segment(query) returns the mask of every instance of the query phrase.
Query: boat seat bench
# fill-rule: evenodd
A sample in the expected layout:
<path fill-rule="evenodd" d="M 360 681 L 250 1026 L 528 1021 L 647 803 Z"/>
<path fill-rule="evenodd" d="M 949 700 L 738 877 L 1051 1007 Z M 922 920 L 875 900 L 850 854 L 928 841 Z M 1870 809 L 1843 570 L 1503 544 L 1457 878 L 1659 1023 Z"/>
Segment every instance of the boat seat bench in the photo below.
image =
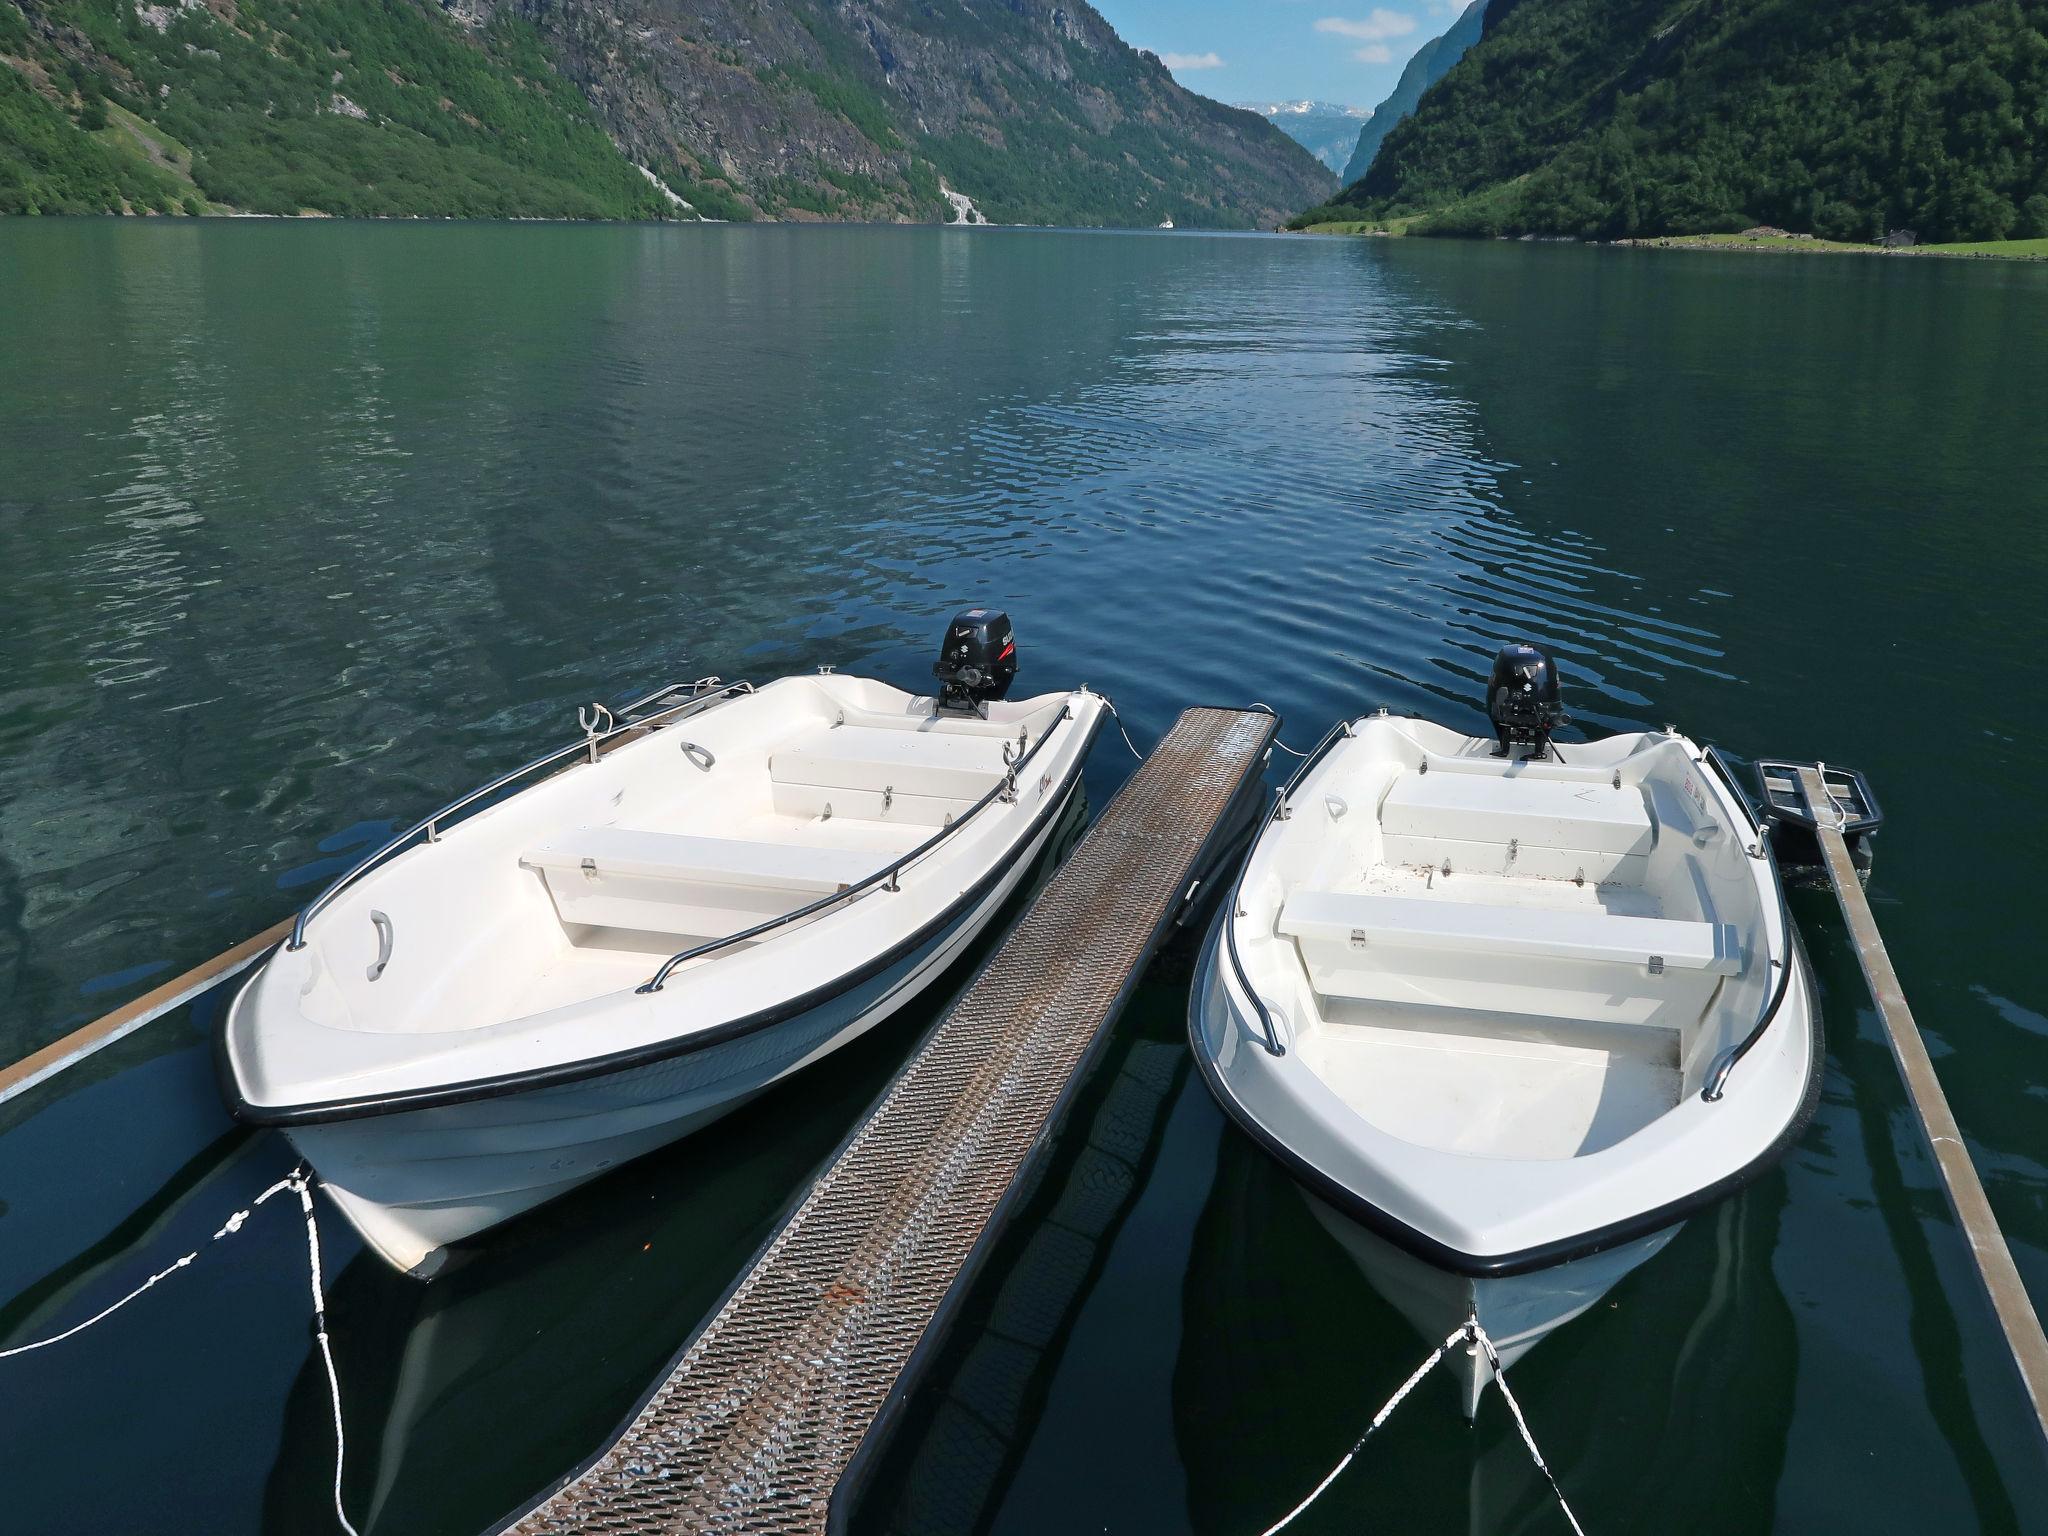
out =
<path fill-rule="evenodd" d="M 1379 815 L 1385 861 L 1398 865 L 1440 867 L 1448 864 L 1457 872 L 1508 874 L 1642 884 L 1657 833 L 1644 793 L 1636 784 L 1615 785 L 1609 780 L 1570 780 L 1438 770 L 1400 773 L 1381 802 Z"/>
<path fill-rule="evenodd" d="M 1324 890 L 1298 890 L 1287 896 L 1276 931 L 1295 942 L 1316 992 L 1326 997 L 1522 1014 L 1581 1021 L 1676 1026 L 1699 1016 L 1721 979 L 1742 972 L 1740 935 L 1734 924 L 1619 915 L 1596 910 L 1562 910 Z"/>
<path fill-rule="evenodd" d="M 810 733 L 769 753 L 769 774 L 775 810 L 788 815 L 821 816 L 827 813 L 938 828 L 961 815 L 1002 784 L 1007 768 L 1002 752 L 1014 738 L 851 725 Z"/>
<path fill-rule="evenodd" d="M 586 827 L 573 830 L 521 856 L 521 865 L 542 874 L 561 918 L 567 923 L 661 933 L 718 936 L 846 889 L 876 873 L 889 858 L 883 853 L 664 833 L 616 827 Z"/>
<path fill-rule="evenodd" d="M 856 790 L 894 790 L 897 794 L 977 800 L 1001 783 L 1006 767 L 1001 754 L 1006 739 L 847 725 L 836 729 L 808 734 L 796 743 L 774 750 L 769 759 L 770 776 L 775 783 Z"/>

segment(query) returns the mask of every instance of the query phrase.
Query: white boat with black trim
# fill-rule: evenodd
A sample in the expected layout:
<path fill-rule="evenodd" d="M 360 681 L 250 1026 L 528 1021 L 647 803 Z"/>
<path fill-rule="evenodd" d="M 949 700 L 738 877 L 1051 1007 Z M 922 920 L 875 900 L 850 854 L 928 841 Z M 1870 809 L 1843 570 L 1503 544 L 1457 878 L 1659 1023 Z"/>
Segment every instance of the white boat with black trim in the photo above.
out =
<path fill-rule="evenodd" d="M 448 1247 L 712 1121 L 911 1002 L 974 939 L 1024 877 L 1072 803 L 1106 704 L 1086 689 L 1006 702 L 1016 652 L 1006 617 L 978 609 L 949 628 L 939 699 L 843 674 L 663 691 L 567 747 L 468 796 L 393 840 L 323 893 L 237 998 L 218 1037 L 223 1090 L 240 1119 L 284 1128 L 370 1245 L 399 1269 L 431 1274 Z"/>
<path fill-rule="evenodd" d="M 1811 1118 L 1823 1065 L 1817 1009 L 1765 834 L 1716 757 L 1672 729 L 1550 748 L 1557 710 L 1554 664 L 1532 647 L 1510 647 L 1495 668 L 1492 740 L 1382 713 L 1335 727 L 1283 794 L 1210 933 L 1191 1003 L 1190 1034 L 1200 1068 L 1228 1114 L 1290 1169 L 1381 1293 L 1434 1341 L 1476 1315 L 1508 1364 L 1661 1248 L 1685 1218 L 1740 1188 L 1777 1162 Z M 1469 1416 L 1492 1372 L 1475 1348 L 1458 1360 Z"/>

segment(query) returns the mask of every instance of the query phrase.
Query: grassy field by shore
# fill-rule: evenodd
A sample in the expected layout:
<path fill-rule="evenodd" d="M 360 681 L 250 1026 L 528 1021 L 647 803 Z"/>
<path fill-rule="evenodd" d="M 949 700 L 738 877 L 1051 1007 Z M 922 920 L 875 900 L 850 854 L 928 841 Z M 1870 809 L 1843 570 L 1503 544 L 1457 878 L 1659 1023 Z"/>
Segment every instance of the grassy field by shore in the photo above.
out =
<path fill-rule="evenodd" d="M 1741 233 L 1649 237 L 1611 242 L 1617 245 L 1639 248 L 1901 256 L 1939 256 L 2048 262 L 2048 239 L 2032 239 L 1921 245 L 1892 248 L 1871 244 L 1825 240 L 1809 236 L 1778 233 Z M 1410 235 L 1413 226 L 1428 215 L 1414 215 L 1391 219 L 1323 222 L 1305 227 L 1300 233 L 1317 235 L 1394 237 Z"/>

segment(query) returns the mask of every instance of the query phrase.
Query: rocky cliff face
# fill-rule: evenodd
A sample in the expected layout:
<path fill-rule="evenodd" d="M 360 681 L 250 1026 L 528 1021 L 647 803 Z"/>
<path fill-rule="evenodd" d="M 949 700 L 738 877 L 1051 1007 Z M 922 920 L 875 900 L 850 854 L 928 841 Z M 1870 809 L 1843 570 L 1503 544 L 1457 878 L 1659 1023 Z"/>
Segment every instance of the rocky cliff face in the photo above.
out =
<path fill-rule="evenodd" d="M 995 222 L 1246 226 L 1271 223 L 1331 190 L 1332 178 L 1305 152 L 1259 116 L 1215 104 L 1180 87 L 1157 60 L 1129 48 L 1091 6 L 1075 0 L 567 0 L 455 0 L 451 13 L 479 28 L 504 11 L 534 25 L 624 151 L 707 216 L 938 221 L 952 216 L 941 187 L 966 194 Z"/>

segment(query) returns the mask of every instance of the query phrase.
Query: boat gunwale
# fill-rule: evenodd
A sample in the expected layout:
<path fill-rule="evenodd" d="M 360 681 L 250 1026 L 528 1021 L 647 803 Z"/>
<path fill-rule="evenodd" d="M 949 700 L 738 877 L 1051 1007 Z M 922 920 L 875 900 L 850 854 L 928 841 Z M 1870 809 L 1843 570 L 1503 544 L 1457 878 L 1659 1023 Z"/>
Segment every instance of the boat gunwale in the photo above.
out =
<path fill-rule="evenodd" d="M 270 1128 L 316 1125 L 455 1106 L 594 1079 L 684 1056 L 754 1034 L 825 1005 L 896 964 L 943 933 L 999 883 L 1018 855 L 1014 853 L 994 864 L 931 919 L 885 951 L 874 954 L 819 987 L 699 1032 L 650 1042 L 617 1051 L 479 1079 L 298 1104 L 259 1104 L 243 1096 L 228 1039 L 243 1003 L 266 967 L 256 965 L 214 1031 L 214 1067 L 221 1093 L 236 1121 Z M 1071 766 L 1059 786 L 1011 846 L 1024 849 L 1064 810 L 1078 784 L 1106 713 L 1099 707 L 1087 725 Z M 1071 708 L 1071 698 L 1083 690 L 1070 690 L 1067 712 L 1040 741 L 1048 740 L 1061 723 L 1081 721 Z"/>

